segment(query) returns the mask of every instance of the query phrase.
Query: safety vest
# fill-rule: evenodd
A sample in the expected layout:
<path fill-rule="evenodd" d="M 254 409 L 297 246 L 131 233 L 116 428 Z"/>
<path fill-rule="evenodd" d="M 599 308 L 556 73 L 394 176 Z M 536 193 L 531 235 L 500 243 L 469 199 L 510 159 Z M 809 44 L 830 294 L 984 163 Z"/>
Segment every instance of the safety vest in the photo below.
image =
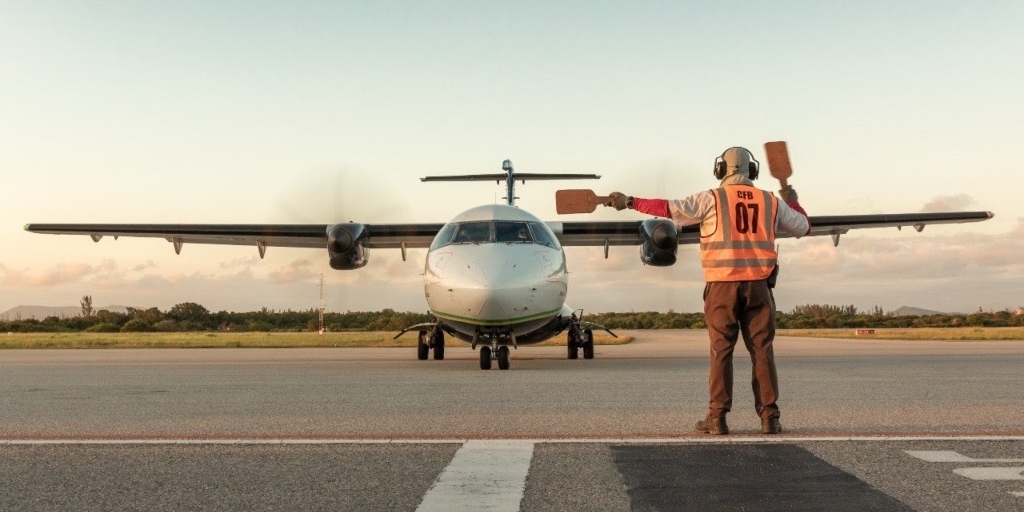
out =
<path fill-rule="evenodd" d="M 768 278 L 777 263 L 777 253 L 775 246 L 778 200 L 773 194 L 748 185 L 730 185 L 712 190 L 716 203 L 717 227 L 714 233 L 702 236 L 700 245 L 703 270 L 706 282 L 727 281 L 754 281 Z"/>

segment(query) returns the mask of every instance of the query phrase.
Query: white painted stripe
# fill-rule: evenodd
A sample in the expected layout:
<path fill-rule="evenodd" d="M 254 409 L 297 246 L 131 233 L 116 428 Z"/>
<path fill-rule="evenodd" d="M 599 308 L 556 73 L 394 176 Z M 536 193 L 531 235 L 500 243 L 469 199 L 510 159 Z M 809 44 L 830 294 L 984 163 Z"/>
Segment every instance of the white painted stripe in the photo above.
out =
<path fill-rule="evenodd" d="M 495 440 L 491 441 L 467 441 L 456 453 L 452 460 L 425 495 L 416 512 L 504 511 L 518 512 L 523 495 L 534 447 L 533 442 L 519 441 Z"/>
<path fill-rule="evenodd" d="M 1016 459 L 1012 458 L 1004 459 L 975 459 L 971 457 L 960 454 L 955 451 L 908 451 L 906 453 L 916 458 L 930 462 L 965 463 L 1019 463 L 1024 462 L 1024 459 Z"/>
<path fill-rule="evenodd" d="M 1024 497 L 1024 491 L 1011 491 L 1010 494 L 1019 497 Z"/>
<path fill-rule="evenodd" d="M 1000 435 L 926 436 L 922 435 L 908 436 L 822 436 L 818 437 L 804 436 L 730 436 L 717 436 L 664 438 L 544 438 L 518 440 L 530 444 L 552 444 L 575 443 L 600 444 L 728 444 L 732 443 L 759 444 L 809 442 L 881 442 L 904 441 L 1024 441 L 1024 436 Z M 186 439 L 172 438 L 108 439 L 67 439 L 63 438 L 41 439 L 0 439 L 0 445 L 130 445 L 134 444 L 153 445 L 274 445 L 368 444 L 462 444 L 475 440 L 463 438 L 436 439 L 394 438 L 353 439 L 348 438 L 233 438 Z"/>
<path fill-rule="evenodd" d="M 1024 467 L 982 467 L 980 468 L 962 468 L 954 469 L 954 473 L 976 480 L 1024 480 Z"/>

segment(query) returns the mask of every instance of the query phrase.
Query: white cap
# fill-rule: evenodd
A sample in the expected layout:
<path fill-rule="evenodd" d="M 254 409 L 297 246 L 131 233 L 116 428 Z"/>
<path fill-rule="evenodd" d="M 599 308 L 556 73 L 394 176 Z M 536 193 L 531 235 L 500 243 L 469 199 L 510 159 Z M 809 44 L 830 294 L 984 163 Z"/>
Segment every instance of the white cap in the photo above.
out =
<path fill-rule="evenodd" d="M 744 148 L 740 147 L 733 147 L 728 149 L 723 153 L 721 158 L 726 164 L 726 175 L 737 173 L 747 176 L 751 157 L 750 152 Z"/>

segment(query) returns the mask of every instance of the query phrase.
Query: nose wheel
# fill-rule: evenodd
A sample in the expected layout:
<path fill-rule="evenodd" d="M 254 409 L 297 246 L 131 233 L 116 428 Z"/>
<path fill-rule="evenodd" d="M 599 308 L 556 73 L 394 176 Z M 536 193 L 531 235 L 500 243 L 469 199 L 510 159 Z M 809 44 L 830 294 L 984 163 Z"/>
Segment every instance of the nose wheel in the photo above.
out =
<path fill-rule="evenodd" d="M 483 370 L 490 370 L 492 366 L 492 349 L 488 346 L 482 346 L 479 353 L 480 359 L 480 368 Z"/>
<path fill-rule="evenodd" d="M 499 370 L 508 370 L 510 367 L 510 351 L 508 346 L 502 345 L 493 349 L 489 346 L 482 346 L 480 349 L 480 368 L 483 370 L 491 370 L 493 361 L 497 361 Z"/>

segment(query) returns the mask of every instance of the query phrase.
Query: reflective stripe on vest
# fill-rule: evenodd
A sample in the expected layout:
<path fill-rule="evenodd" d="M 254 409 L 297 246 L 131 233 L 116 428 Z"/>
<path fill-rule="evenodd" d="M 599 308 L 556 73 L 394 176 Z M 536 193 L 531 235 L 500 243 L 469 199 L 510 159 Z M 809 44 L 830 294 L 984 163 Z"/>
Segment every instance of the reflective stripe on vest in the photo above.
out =
<path fill-rule="evenodd" d="M 701 241 L 701 259 L 706 282 L 725 281 L 754 281 L 768 278 L 777 262 L 777 253 L 775 247 L 775 230 L 778 200 L 769 192 L 745 185 L 731 185 L 713 190 L 716 201 L 717 228 L 715 232 Z"/>

